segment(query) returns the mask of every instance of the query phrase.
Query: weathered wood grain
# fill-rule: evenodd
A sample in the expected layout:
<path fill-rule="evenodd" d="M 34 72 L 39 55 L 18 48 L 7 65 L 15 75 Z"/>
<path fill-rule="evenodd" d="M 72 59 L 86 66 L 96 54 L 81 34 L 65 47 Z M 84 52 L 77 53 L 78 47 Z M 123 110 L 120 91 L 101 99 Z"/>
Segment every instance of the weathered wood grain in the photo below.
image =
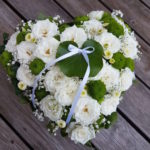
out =
<path fill-rule="evenodd" d="M 29 149 L 20 139 L 9 127 L 10 126 L 6 126 L 8 125 L 0 118 L 0 149 L 3 150 L 7 149 L 8 150 L 8 149 L 11 150 L 27 150 Z"/>
<path fill-rule="evenodd" d="M 78 8 L 83 8 L 83 9 L 77 9 L 77 7 L 74 4 L 72 4 L 71 8 L 74 6 L 74 7 L 76 7 L 76 11 L 80 11 L 81 10 L 82 11 L 82 10 L 86 10 L 86 6 L 84 7 L 83 6 L 78 7 Z M 96 8 L 99 9 L 99 6 L 97 6 L 97 4 L 94 3 L 92 5 L 95 5 L 95 10 Z M 115 140 L 112 139 L 112 141 L 111 141 L 114 145 L 116 143 Z M 122 135 L 123 134 L 122 131 L 119 131 L 119 135 Z M 24 5 L 21 7 L 26 6 L 26 2 L 23 3 L 22 5 Z M 33 10 L 27 9 L 28 10 L 28 12 L 33 12 Z M 120 142 L 120 146 L 124 144 L 123 142 Z M 47 6 L 49 4 L 45 5 L 44 9 L 46 9 Z M 93 10 L 93 6 L 90 6 L 90 9 Z M 15 4 L 15 8 L 17 8 L 17 3 Z M 136 133 L 137 135 L 136 136 L 141 136 L 138 133 Z M 124 131 L 127 132 L 130 129 L 126 128 L 127 131 Z M 22 13 L 22 15 L 24 10 L 21 11 L 20 13 Z M 67 142 L 66 143 L 64 142 L 64 145 L 66 145 L 67 144 Z M 84 3 L 84 5 L 87 5 L 87 2 L 86 3 Z M 116 134 L 118 133 L 114 132 L 115 135 L 117 136 Z M 123 123 L 121 125 L 123 127 L 124 125 Z M 34 14 L 32 13 L 30 15 L 33 15 L 34 16 Z M 48 13 L 49 14 L 49 12 L 47 12 L 45 14 Z M 18 109 L 22 109 L 22 107 Z M 128 137 L 124 139 L 128 139 Z M 38 11 L 38 9 L 35 10 Z M 59 12 L 56 12 L 58 14 Z M 130 128 L 133 128 L 129 126 Z M 122 138 L 122 137 L 119 137 L 119 138 Z M 41 1 L 40 3 L 42 3 Z M 52 4 L 50 3 L 50 5 Z M 36 6 L 35 4 L 34 6 Z M 16 97 L 17 99 L 19 99 Z M 109 138 L 108 136 L 107 138 Z M 109 143 L 111 145 L 111 143 Z M 33 6 L 32 9 L 33 9 Z M 29 13 L 28 16 L 29 16 Z M 32 19 L 32 16 L 31 16 Z M 69 18 L 69 15 L 68 18 Z M 38 129 L 41 130 L 41 129 Z M 42 133 L 45 134 L 45 133 Z M 31 111 L 29 110 L 29 111 Z M 135 134 L 133 133 L 133 134 Z M 131 134 L 131 135 L 133 135 Z M 142 139 L 142 137 L 141 138 Z M 146 143 L 144 142 L 144 143 Z M 14 1 L 13 1 L 14 2 Z M 91 4 L 91 3 L 90 3 Z M 42 4 L 41 4 L 42 5 Z M 59 8 L 60 9 L 60 8 Z M 68 9 L 69 10 L 69 9 Z M 44 10 L 43 10 L 44 11 Z M 89 10 L 88 11 L 89 11 Z M 35 12 L 35 11 L 34 11 Z M 71 12 L 71 11 L 70 12 Z M 26 12 L 27 13 L 27 12 Z M 84 12 L 85 13 L 85 12 Z M 76 15 L 76 14 L 75 14 Z M 81 14 L 80 15 L 81 15 Z M 24 15 L 25 16 L 25 15 Z M 64 15 L 65 16 L 65 15 Z M 70 19 L 69 19 L 70 20 Z M 12 90 L 12 89 L 11 89 Z M 13 94 L 13 93 L 12 93 Z M 18 104 L 17 104 L 18 105 Z M 25 108 L 24 108 L 25 109 Z M 9 114 L 10 115 L 10 114 Z M 127 123 L 128 124 L 128 123 Z M 132 130 L 131 130 L 132 131 Z M 134 137 L 134 136 L 133 136 Z M 61 138 L 60 138 L 61 139 Z M 143 139 L 144 140 L 144 139 Z M 143 142 L 142 142 L 143 143 Z"/>
<path fill-rule="evenodd" d="M 131 88 L 126 94 L 126 96 L 122 102 L 122 104 L 119 108 L 142 130 L 146 135 L 150 137 L 150 120 L 149 122 L 150 114 L 150 100 L 149 102 L 150 96 L 150 92 L 142 83 L 138 82 L 138 84 Z M 92 4 L 90 0 L 86 0 L 86 3 L 83 2 L 78 0 L 74 1 L 67 0 L 63 1 L 57 0 L 62 6 L 70 12 L 72 16 L 76 16 L 80 15 L 85 14 L 91 10 L 93 9 L 94 10 L 99 9 L 108 10 L 96 0 L 95 0 Z M 143 70 L 142 72 L 144 75 L 145 71 L 145 64 L 150 61 L 150 56 L 147 49 L 147 54 L 146 51 L 143 51 L 142 59 L 139 63 L 138 60 L 136 66 L 136 70 L 137 72 L 141 69 Z M 83 8 L 78 10 L 73 8 Z M 141 96 L 142 98 L 144 94 L 144 97 L 141 102 Z M 145 43 L 143 42 L 142 44 L 144 45 Z M 143 60 L 143 64 L 142 62 Z M 130 108 L 130 112 L 129 110 Z"/>
<path fill-rule="evenodd" d="M 78 1 L 64 0 L 66 1 L 56 0 L 59 3 L 67 10 L 69 11 L 72 16 L 77 16 L 81 15 L 86 14 L 91 11 L 94 10 L 101 10 L 108 11 L 108 9 L 101 4 L 98 0 L 93 0 L 91 4 L 91 0 L 86 0 L 86 2 L 77 0 Z M 136 74 L 145 82 L 150 86 L 150 55 L 149 56 L 150 50 L 150 46 L 143 41 L 139 36 L 136 36 L 141 46 L 141 50 L 142 54 L 141 61 L 137 61 L 136 64 Z M 81 9 L 75 9 L 77 8 L 83 8 Z M 127 14 L 123 15 L 126 16 L 126 15 Z"/>
<path fill-rule="evenodd" d="M 9 9 L 8 10 L 8 6 L 4 5 L 4 4 L 1 0 L 0 3 L 0 15 L 1 13 L 0 20 L 0 31 L 1 29 L 0 36 L 0 43 L 2 43 L 2 36 L 3 32 L 9 32 L 11 35 L 13 32 L 12 28 L 16 27 L 16 26 L 21 20 L 15 13 L 11 13 L 13 12 Z"/>
<path fill-rule="evenodd" d="M 139 1 L 146 3 L 144 4 L 148 6 L 146 7 L 150 7 L 150 1 L 148 0 L 141 0 Z"/>
<path fill-rule="evenodd" d="M 101 149 L 102 150 L 149 150 L 150 148 L 150 144 L 144 141 L 143 141 L 142 137 L 136 134 L 137 133 L 129 124 L 128 125 L 120 115 L 119 117 L 119 121 L 111 128 L 107 130 L 103 130 L 99 133 L 101 134 L 97 134 L 97 137 L 93 142 L 96 147 Z M 113 139 L 113 143 L 112 141 Z M 144 142 L 141 142 L 142 141 Z"/>
<path fill-rule="evenodd" d="M 149 43 L 150 43 L 150 35 L 148 31 L 150 31 L 149 21 L 150 19 L 150 15 L 147 15 L 150 13 L 150 9 L 149 9 L 138 0 L 124 0 L 123 2 L 119 0 L 110 0 L 104 1 L 106 0 L 101 0 L 106 5 L 113 9 L 118 9 L 122 11 L 125 15 L 124 17 L 128 24 L 140 35 Z"/>
<path fill-rule="evenodd" d="M 53 0 L 42 0 L 42 3 L 41 0 L 26 0 L 22 1 L 18 0 L 7 0 L 13 7 L 17 9 L 17 11 L 27 17 L 25 18 L 28 19 L 37 19 L 38 16 L 42 13 L 43 15 L 47 15 L 54 16 L 58 15 L 58 13 L 56 12 L 60 12 L 59 13 L 59 15 L 62 17 L 66 15 L 66 13 L 59 7 L 57 5 Z M 69 17 L 64 18 L 67 19 L 64 21 L 68 21 L 69 19 Z"/>

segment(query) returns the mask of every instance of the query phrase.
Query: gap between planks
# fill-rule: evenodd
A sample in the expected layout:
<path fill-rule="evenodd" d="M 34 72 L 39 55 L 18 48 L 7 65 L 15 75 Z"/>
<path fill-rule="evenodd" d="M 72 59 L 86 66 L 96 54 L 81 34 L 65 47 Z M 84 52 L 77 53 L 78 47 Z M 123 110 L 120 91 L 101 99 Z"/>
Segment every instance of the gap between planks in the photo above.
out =
<path fill-rule="evenodd" d="M 20 139 L 30 150 L 34 150 L 33 149 L 29 143 L 21 136 L 9 122 L 1 113 L 0 116 L 0 117 L 7 125 Z"/>

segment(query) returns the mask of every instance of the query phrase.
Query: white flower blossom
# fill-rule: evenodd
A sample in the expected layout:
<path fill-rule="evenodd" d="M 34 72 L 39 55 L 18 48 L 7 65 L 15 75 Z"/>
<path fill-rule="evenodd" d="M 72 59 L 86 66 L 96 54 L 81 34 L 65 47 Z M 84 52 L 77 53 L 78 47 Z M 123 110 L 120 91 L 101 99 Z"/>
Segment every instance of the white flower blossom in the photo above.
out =
<path fill-rule="evenodd" d="M 50 22 L 49 19 L 44 20 L 37 21 L 37 23 L 35 23 L 32 27 L 32 32 L 35 38 L 50 37 L 52 37 L 59 33 L 58 31 L 58 27 L 55 22 Z"/>
<path fill-rule="evenodd" d="M 122 45 L 122 50 L 124 54 L 126 57 L 130 57 L 132 59 L 138 58 L 138 54 L 137 56 L 138 52 L 138 47 L 137 49 L 138 43 L 135 38 L 133 34 L 132 36 L 127 33 L 123 38 Z"/>
<path fill-rule="evenodd" d="M 44 112 L 44 116 L 45 116 L 52 120 L 52 121 L 56 121 L 60 119 L 62 115 L 62 110 L 63 110 L 61 105 L 55 100 L 53 96 L 47 95 L 49 96 L 47 96 L 41 100 L 40 105 L 40 109 Z"/>
<path fill-rule="evenodd" d="M 82 126 L 78 126 L 74 129 L 73 129 L 70 135 L 71 139 L 72 140 L 76 143 L 86 144 L 88 141 L 94 138 L 95 138 L 95 133 L 94 129 L 90 128 L 91 127 Z"/>
<path fill-rule="evenodd" d="M 46 63 L 47 63 L 55 59 L 56 58 L 56 54 L 58 46 L 59 46 L 59 42 L 54 38 L 50 37 L 48 38 L 42 38 L 37 45 L 37 47 L 34 53 L 34 56 L 39 58 L 41 59 Z"/>
<path fill-rule="evenodd" d="M 104 50 L 105 52 L 105 50 L 109 50 L 111 53 L 115 53 L 119 51 L 121 48 L 121 44 L 120 39 L 119 39 L 111 33 L 106 32 L 102 33 L 102 34 L 95 37 L 95 40 L 101 44 L 103 46 Z"/>
<path fill-rule="evenodd" d="M 74 99 L 74 97 L 76 93 L 79 86 L 79 80 L 66 77 L 64 82 L 62 83 L 64 84 L 60 84 L 57 89 L 55 95 L 55 99 L 63 106 L 67 106 L 71 105 Z"/>
<path fill-rule="evenodd" d="M 16 77 L 19 81 L 21 81 L 28 86 L 32 87 L 34 82 L 35 76 L 33 75 L 32 74 L 30 71 L 28 66 L 22 65 L 18 68 L 17 72 Z"/>
<path fill-rule="evenodd" d="M 95 19 L 100 20 L 102 17 L 104 13 L 104 11 L 91 11 L 88 15 L 90 19 Z"/>
<path fill-rule="evenodd" d="M 50 68 L 50 69 L 47 73 L 45 77 L 44 85 L 45 85 L 47 91 L 50 91 L 51 93 L 55 93 L 58 87 L 62 82 L 63 85 L 65 76 L 60 70 L 57 66 L 54 66 Z"/>
<path fill-rule="evenodd" d="M 21 80 L 18 84 L 18 88 L 23 91 L 26 90 L 27 86 L 28 85 L 24 84 Z"/>
<path fill-rule="evenodd" d="M 85 29 L 79 28 L 74 25 L 74 26 L 66 28 L 62 33 L 60 36 L 61 42 L 66 41 L 73 41 L 77 43 L 79 47 L 81 47 L 83 43 L 87 40 L 87 36 L 84 30 Z"/>
<path fill-rule="evenodd" d="M 57 124 L 60 128 L 65 128 L 66 126 L 66 122 L 63 120 L 59 120 L 58 119 Z"/>
<path fill-rule="evenodd" d="M 33 53 L 35 51 L 36 45 L 34 43 L 26 42 L 28 41 L 24 41 L 22 42 L 18 45 L 17 46 L 17 58 L 19 61 L 19 62 L 23 63 L 27 63 L 33 59 L 34 58 Z"/>
<path fill-rule="evenodd" d="M 107 115 L 111 115 L 111 113 L 115 112 L 117 108 L 117 107 L 119 104 L 119 97 L 114 96 L 110 95 L 106 95 L 104 98 L 104 100 L 101 104 L 101 113 L 107 116 Z"/>
<path fill-rule="evenodd" d="M 99 80 L 103 81 L 106 86 L 107 91 L 111 91 L 113 89 L 118 87 L 119 85 L 120 74 L 119 70 L 118 70 L 114 68 L 106 62 L 103 60 L 103 67 L 98 74 L 94 77 L 88 78 L 91 80 Z"/>
<path fill-rule="evenodd" d="M 5 49 L 9 52 L 14 53 L 16 50 L 16 38 L 19 32 L 16 32 L 12 34 L 5 47 Z"/>
<path fill-rule="evenodd" d="M 132 72 L 129 68 L 125 68 L 121 73 L 120 80 L 120 85 L 121 83 L 120 87 L 121 91 L 125 91 L 129 89 L 131 87 L 132 83 L 135 78 L 135 76 L 134 72 Z"/>
<path fill-rule="evenodd" d="M 86 21 L 83 23 L 83 27 L 88 35 L 88 38 L 94 38 L 95 35 L 99 35 L 103 33 L 101 32 L 104 32 L 104 29 L 102 23 L 94 19 L 92 20 Z"/>
<path fill-rule="evenodd" d="M 100 106 L 97 101 L 88 96 L 89 97 L 81 97 L 79 100 L 75 109 L 75 118 L 77 122 L 79 122 L 83 125 L 88 125 L 93 123 L 99 118 L 100 114 Z"/>

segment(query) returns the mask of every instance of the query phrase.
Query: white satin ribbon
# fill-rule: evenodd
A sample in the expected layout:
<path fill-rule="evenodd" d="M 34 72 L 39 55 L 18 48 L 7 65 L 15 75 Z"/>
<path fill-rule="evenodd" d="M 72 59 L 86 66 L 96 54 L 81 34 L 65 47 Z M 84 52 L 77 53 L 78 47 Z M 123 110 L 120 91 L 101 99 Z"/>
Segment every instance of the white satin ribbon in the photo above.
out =
<path fill-rule="evenodd" d="M 53 61 L 49 62 L 36 78 L 33 85 L 32 94 L 32 103 L 35 108 L 36 108 L 35 101 L 35 91 L 37 87 L 38 82 L 43 73 L 45 73 L 46 70 L 57 63 L 58 62 L 74 55 L 81 53 L 85 60 L 87 64 L 87 69 L 84 76 L 82 81 L 79 87 L 75 96 L 69 113 L 66 121 L 66 124 L 70 124 L 69 123 L 75 110 L 75 108 L 80 97 L 82 90 L 83 92 L 84 87 L 87 82 L 90 72 L 90 67 L 88 55 L 89 54 L 93 53 L 95 49 L 94 48 L 94 47 L 89 46 L 82 49 L 78 48 L 73 45 L 70 44 L 68 47 L 68 49 L 70 52 L 61 56 Z M 92 49 L 93 50 L 88 50 L 88 49 Z"/>

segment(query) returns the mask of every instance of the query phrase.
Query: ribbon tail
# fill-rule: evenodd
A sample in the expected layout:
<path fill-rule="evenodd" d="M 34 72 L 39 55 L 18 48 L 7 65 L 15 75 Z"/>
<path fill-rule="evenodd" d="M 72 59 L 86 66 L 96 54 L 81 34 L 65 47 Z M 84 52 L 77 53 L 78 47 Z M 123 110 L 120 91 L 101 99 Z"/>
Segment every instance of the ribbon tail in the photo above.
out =
<path fill-rule="evenodd" d="M 88 56 L 86 53 L 82 53 L 82 54 L 86 61 L 88 65 L 87 68 L 86 72 L 82 81 L 80 85 L 78 90 L 77 91 L 76 96 L 75 94 L 74 100 L 71 107 L 70 111 L 66 120 L 66 124 L 68 125 L 72 117 L 74 112 L 79 99 L 82 91 L 83 91 L 85 85 L 86 85 L 90 72 L 90 68 Z"/>

